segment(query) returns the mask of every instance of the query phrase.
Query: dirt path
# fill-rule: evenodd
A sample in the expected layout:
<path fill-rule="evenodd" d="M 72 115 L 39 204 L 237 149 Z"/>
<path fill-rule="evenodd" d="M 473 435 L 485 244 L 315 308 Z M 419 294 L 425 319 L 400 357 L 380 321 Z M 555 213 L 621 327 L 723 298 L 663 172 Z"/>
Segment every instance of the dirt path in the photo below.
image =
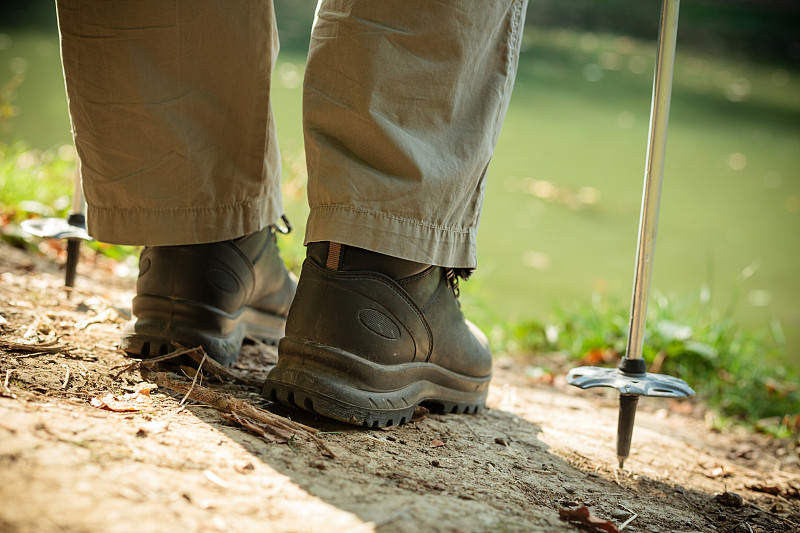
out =
<path fill-rule="evenodd" d="M 67 300 L 59 271 L 50 263 L 3 245 L 0 249 L 0 532 L 260 531 L 448 532 L 509 531 L 578 532 L 578 525 L 559 519 L 559 510 L 586 506 L 603 521 L 594 531 L 663 532 L 800 532 L 800 460 L 793 444 L 751 434 L 710 433 L 700 418 L 685 414 L 691 405 L 646 399 L 638 416 L 633 453 L 624 470 L 615 469 L 616 400 L 614 393 L 596 394 L 526 381 L 517 362 L 499 360 L 487 411 L 474 416 L 430 416 L 390 431 L 359 429 L 267 405 L 255 387 L 220 383 L 212 387 L 317 428 L 336 458 L 324 457 L 313 443 L 300 437 L 272 444 L 225 419 L 217 409 L 191 402 L 181 406 L 182 395 L 158 387 L 136 412 L 114 412 L 92 407 L 91 400 L 109 393 L 134 395 L 143 380 L 137 371 L 114 378 L 111 368 L 127 362 L 114 346 L 133 290 L 130 282 L 115 281 L 107 266 L 82 264 L 79 286 Z M 274 347 L 250 347 L 239 369 L 257 381 L 265 372 L 252 368 L 275 358 Z"/>

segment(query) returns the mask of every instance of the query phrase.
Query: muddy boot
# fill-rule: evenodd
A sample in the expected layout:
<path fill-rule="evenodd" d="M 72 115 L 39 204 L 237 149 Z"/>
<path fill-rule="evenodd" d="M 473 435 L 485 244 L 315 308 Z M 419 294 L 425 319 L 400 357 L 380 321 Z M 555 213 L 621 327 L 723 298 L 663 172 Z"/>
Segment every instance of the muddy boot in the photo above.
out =
<path fill-rule="evenodd" d="M 266 380 L 263 393 L 269 399 L 354 424 L 376 427 L 395 425 L 410 420 L 416 406 L 423 403 L 436 411 L 450 413 L 474 413 L 484 406 L 491 374 L 491 356 L 486 338 L 476 326 L 465 320 L 457 300 L 457 271 L 403 260 L 335 243 L 310 243 L 296 294 L 287 320 L 286 335 L 279 343 L 279 361 Z"/>
<path fill-rule="evenodd" d="M 224 365 L 231 365 L 236 361 L 245 333 L 274 343 L 282 337 L 287 313 L 296 288 L 295 278 L 288 272 L 278 252 L 274 227 L 267 227 L 260 231 L 235 240 L 195 245 L 144 247 L 140 257 L 140 271 L 137 283 L 137 296 L 133 299 L 132 310 L 136 318 L 124 327 L 120 347 L 131 356 L 148 358 L 175 351 L 175 343 L 185 347 L 202 346 L 208 355 Z"/>

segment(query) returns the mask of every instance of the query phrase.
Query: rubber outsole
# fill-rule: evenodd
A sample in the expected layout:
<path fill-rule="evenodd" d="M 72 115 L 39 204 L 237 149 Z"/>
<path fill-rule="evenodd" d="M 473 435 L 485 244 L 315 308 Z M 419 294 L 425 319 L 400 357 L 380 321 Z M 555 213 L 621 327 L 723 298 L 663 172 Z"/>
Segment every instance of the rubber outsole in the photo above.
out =
<path fill-rule="evenodd" d="M 286 318 L 248 308 L 239 317 L 237 324 L 228 335 L 219 335 L 194 325 L 168 320 L 159 316 L 143 317 L 130 322 L 124 327 L 121 337 L 121 347 L 129 356 L 144 359 L 165 355 L 176 350 L 176 344 L 187 348 L 202 346 L 207 355 L 225 366 L 231 366 L 236 362 L 245 336 L 250 336 L 267 344 L 277 344 L 283 334 Z"/>
<path fill-rule="evenodd" d="M 388 427 L 410 421 L 417 406 L 423 405 L 435 412 L 444 413 L 475 414 L 484 408 L 491 376 L 476 378 L 457 374 L 429 363 L 416 363 L 400 365 L 381 365 L 322 345 L 285 337 L 280 344 L 280 355 L 278 364 L 268 375 L 262 394 L 266 398 L 290 407 L 298 408 L 351 424 L 370 427 Z"/>

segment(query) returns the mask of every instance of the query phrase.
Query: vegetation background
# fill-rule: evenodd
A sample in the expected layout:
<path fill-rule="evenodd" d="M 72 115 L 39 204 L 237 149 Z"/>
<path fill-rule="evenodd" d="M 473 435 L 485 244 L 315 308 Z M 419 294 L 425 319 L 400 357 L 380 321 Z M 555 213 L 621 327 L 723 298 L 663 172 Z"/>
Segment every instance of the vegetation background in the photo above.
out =
<path fill-rule="evenodd" d="M 800 33 L 800 3 L 784 0 L 683 0 L 665 176 L 646 353 L 651 369 L 681 376 L 724 416 L 718 420 L 749 420 L 778 433 L 800 429 L 800 308 Z M 478 272 L 464 287 L 465 310 L 489 333 L 497 352 L 568 354 L 582 364 L 614 364 L 624 350 L 635 247 L 660 2 L 619 0 L 535 0 L 530 3 L 516 89 L 490 172 L 481 229 Z M 53 2 L 3 2 L 0 13 L 0 212 L 5 239 L 53 252 L 52 242 L 41 246 L 18 232 L 18 221 L 31 216 L 64 216 L 69 204 L 75 156 L 71 146 Z M 288 262 L 296 268 L 303 256 L 301 241 L 305 216 L 305 172 L 300 115 L 302 75 L 315 4 L 314 0 L 275 0 L 282 47 L 271 97 L 277 114 L 284 165 L 286 211 L 298 230 L 283 243 Z M 120 259 L 120 274 L 135 275 L 135 249 L 93 243 L 95 249 Z M 530 366 L 531 376 L 546 377 L 556 372 L 555 362 Z"/>

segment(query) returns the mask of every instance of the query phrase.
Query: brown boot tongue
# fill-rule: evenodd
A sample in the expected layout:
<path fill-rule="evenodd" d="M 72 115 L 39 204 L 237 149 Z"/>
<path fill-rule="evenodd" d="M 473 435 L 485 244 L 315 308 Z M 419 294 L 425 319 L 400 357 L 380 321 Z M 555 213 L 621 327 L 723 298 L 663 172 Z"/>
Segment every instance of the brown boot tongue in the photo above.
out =
<path fill-rule="evenodd" d="M 393 257 L 375 252 L 338 243 L 316 242 L 308 244 L 307 255 L 319 264 L 323 265 L 332 270 L 353 271 L 370 271 L 382 273 L 396 280 L 400 280 L 420 273 L 427 269 L 430 265 L 415 262 Z"/>

